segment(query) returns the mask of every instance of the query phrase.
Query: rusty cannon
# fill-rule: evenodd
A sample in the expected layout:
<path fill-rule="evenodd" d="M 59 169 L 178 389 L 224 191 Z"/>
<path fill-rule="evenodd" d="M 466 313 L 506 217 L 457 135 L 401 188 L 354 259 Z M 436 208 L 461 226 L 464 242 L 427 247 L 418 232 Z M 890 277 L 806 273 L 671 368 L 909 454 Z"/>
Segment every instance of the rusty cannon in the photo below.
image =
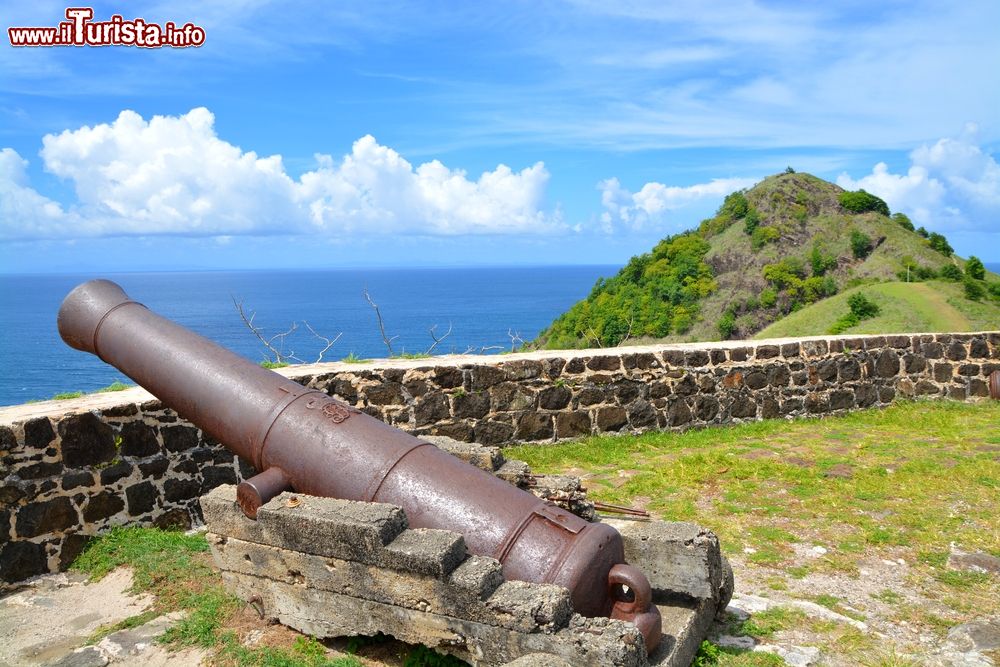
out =
<path fill-rule="evenodd" d="M 63 301 L 58 316 L 58 330 L 66 343 L 110 363 L 159 398 L 166 405 L 254 466 L 259 473 L 237 486 L 237 499 L 245 515 L 255 519 L 258 508 L 283 491 L 401 506 L 413 528 L 442 528 L 463 534 L 469 552 L 499 560 L 506 578 L 567 587 L 575 610 L 585 616 L 608 616 L 637 624 L 651 652 L 661 638 L 661 619 L 645 574 L 625 562 L 620 533 L 604 523 L 590 523 L 509 484 L 409 434 L 388 425 L 320 391 L 309 389 L 231 352 L 132 301 L 116 283 L 97 279 L 76 287 Z"/>

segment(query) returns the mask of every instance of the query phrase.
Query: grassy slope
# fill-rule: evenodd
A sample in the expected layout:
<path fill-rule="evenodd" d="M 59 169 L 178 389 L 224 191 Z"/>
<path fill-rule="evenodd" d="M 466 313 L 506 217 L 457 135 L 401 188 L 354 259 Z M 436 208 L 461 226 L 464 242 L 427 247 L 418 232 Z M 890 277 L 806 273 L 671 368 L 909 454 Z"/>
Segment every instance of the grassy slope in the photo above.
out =
<path fill-rule="evenodd" d="M 862 321 L 859 325 L 844 332 L 848 334 L 865 334 L 872 333 L 994 330 L 1000 327 L 1000 305 L 994 301 L 972 302 L 964 298 L 962 285 L 955 283 L 933 281 L 924 283 L 911 283 L 895 282 L 867 285 L 850 289 L 791 314 L 754 335 L 756 339 L 826 334 L 837 319 L 850 311 L 847 302 L 849 296 L 861 291 L 880 306 L 881 312 L 877 317 Z"/>

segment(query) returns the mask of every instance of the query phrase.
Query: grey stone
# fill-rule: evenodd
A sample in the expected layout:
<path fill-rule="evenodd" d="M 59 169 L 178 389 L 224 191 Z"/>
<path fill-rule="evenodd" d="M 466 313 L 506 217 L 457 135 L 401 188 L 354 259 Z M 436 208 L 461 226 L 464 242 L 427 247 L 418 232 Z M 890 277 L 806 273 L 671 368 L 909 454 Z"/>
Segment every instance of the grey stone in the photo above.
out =
<path fill-rule="evenodd" d="M 590 358 L 587 362 L 587 368 L 594 371 L 616 371 L 621 369 L 621 358 L 617 355 L 602 355 Z"/>
<path fill-rule="evenodd" d="M 385 547 L 379 559 L 382 566 L 440 577 L 447 576 L 465 559 L 466 547 L 463 537 L 458 533 L 442 530 L 421 528 L 405 530 Z"/>
<path fill-rule="evenodd" d="M 57 430 L 61 438 L 61 447 L 64 464 L 68 467 L 75 468 L 88 466 L 110 461 L 116 456 L 116 450 L 113 431 L 110 426 L 102 421 L 94 414 L 89 412 L 65 417 L 58 422 Z"/>
<path fill-rule="evenodd" d="M 598 431 L 617 431 L 627 425 L 627 414 L 624 408 L 616 407 L 603 407 L 598 409 L 595 422 Z"/>
<path fill-rule="evenodd" d="M 158 492 L 155 486 L 151 482 L 146 481 L 126 488 L 126 495 L 129 514 L 134 517 L 152 511 L 158 496 Z"/>
<path fill-rule="evenodd" d="M 418 426 L 424 426 L 450 417 L 450 408 L 447 396 L 443 394 L 431 394 L 423 397 L 414 404 L 414 417 Z"/>
<path fill-rule="evenodd" d="M 981 651 L 994 650 L 1000 648 L 1000 617 L 981 619 L 959 625 L 950 629 L 945 640 L 946 645 L 961 651 Z"/>
<path fill-rule="evenodd" d="M 180 452 L 197 447 L 199 443 L 199 431 L 195 427 L 183 425 L 169 426 L 160 428 L 160 433 L 166 450 L 173 452 Z"/>
<path fill-rule="evenodd" d="M 160 451 L 160 445 L 156 437 L 156 429 L 140 421 L 124 423 L 120 429 L 121 445 L 121 454 L 128 456 L 143 457 L 152 455 Z"/>
<path fill-rule="evenodd" d="M 112 491 L 105 490 L 101 492 L 91 496 L 83 510 L 83 518 L 86 523 L 94 523 L 111 517 L 120 512 L 125 508 L 125 504 L 121 497 L 121 495 Z"/>
<path fill-rule="evenodd" d="M 50 419 L 46 417 L 40 417 L 26 421 L 23 426 L 24 432 L 24 444 L 25 448 L 44 449 L 55 439 L 55 432 L 52 426 Z"/>
<path fill-rule="evenodd" d="M 592 428 L 589 414 L 585 411 L 574 411 L 570 412 L 561 412 L 556 415 L 556 438 L 570 438 L 590 434 Z"/>
<path fill-rule="evenodd" d="M 550 440 L 554 437 L 553 418 L 551 415 L 537 412 L 527 412 L 517 417 L 515 424 L 515 438 L 521 441 L 531 441 Z"/>
<path fill-rule="evenodd" d="M 78 518 L 76 510 L 68 497 L 62 496 L 43 502 L 30 503 L 19 508 L 16 516 L 15 529 L 18 536 L 29 538 L 48 533 L 62 531 L 77 524 Z"/>
<path fill-rule="evenodd" d="M 453 396 L 453 413 L 456 418 L 479 418 L 484 417 L 489 413 L 490 405 L 490 399 L 488 394 L 484 393 L 467 393 L 463 392 Z"/>
<path fill-rule="evenodd" d="M 656 603 L 665 602 L 679 595 L 696 599 L 719 600 L 725 579 L 725 571 L 718 539 L 715 534 L 692 523 L 678 522 L 613 520 L 601 519 L 620 533 L 624 544 L 626 561 L 641 570 L 649 579 Z"/>
<path fill-rule="evenodd" d="M 572 663 L 552 654 L 534 653 L 523 656 L 506 664 L 503 667 L 573 667 Z"/>
<path fill-rule="evenodd" d="M 13 541 L 5 543 L 0 550 L 0 579 L 7 582 L 16 582 L 48 571 L 47 561 L 44 547 L 40 544 L 24 541 Z"/>
<path fill-rule="evenodd" d="M 125 461 L 120 461 L 105 468 L 100 471 L 100 481 L 103 486 L 108 486 L 121 479 L 130 475 L 134 469 L 132 465 Z"/>
<path fill-rule="evenodd" d="M 983 552 L 966 552 L 952 545 L 946 565 L 951 569 L 993 574 L 1000 574 L 1000 559 L 990 554 Z"/>
<path fill-rule="evenodd" d="M 46 663 L 46 667 L 103 667 L 109 664 L 109 659 L 96 646 L 88 646 L 74 651 L 62 657 L 50 662 Z"/>

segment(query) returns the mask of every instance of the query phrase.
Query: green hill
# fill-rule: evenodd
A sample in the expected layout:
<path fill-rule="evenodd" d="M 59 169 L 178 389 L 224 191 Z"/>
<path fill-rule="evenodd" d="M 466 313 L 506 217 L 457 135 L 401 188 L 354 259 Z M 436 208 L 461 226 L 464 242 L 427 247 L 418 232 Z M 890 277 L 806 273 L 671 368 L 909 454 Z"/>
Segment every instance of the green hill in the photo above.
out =
<path fill-rule="evenodd" d="M 916 229 L 903 214 L 891 215 L 884 201 L 863 191 L 851 192 L 809 174 L 790 172 L 768 177 L 749 190 L 730 193 L 714 217 L 704 220 L 697 229 L 664 239 L 649 252 L 632 258 L 616 276 L 599 280 L 588 297 L 559 317 L 532 344 L 549 349 L 617 345 L 624 342 L 713 340 L 723 338 L 748 338 L 757 335 L 801 335 L 827 333 L 835 321 L 848 310 L 846 290 L 865 284 L 885 283 L 875 293 L 886 302 L 881 316 L 859 322 L 856 332 L 868 331 L 1000 328 L 1000 282 L 995 274 L 977 271 L 975 261 L 966 273 L 966 261 L 955 256 L 943 235 Z M 936 311 L 945 303 L 964 318 L 946 318 Z M 914 316 L 901 315 L 907 304 Z M 890 282 L 905 281 L 890 289 Z M 788 317 L 785 328 L 776 327 Z"/>

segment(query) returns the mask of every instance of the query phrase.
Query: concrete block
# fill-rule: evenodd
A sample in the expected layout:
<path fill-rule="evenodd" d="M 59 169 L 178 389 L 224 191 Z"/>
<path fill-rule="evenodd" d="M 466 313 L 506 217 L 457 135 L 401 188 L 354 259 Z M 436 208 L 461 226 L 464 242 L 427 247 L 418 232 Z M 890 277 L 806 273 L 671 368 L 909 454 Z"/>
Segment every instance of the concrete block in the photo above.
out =
<path fill-rule="evenodd" d="M 681 522 L 647 521 L 601 518 L 603 522 L 617 529 L 623 538 L 626 561 L 643 571 L 650 581 L 655 602 L 659 603 L 682 596 L 698 600 L 720 600 L 723 593 L 726 575 L 718 540 L 714 533 L 694 524 Z"/>
<path fill-rule="evenodd" d="M 386 546 L 380 558 L 381 563 L 390 568 L 441 577 L 448 576 L 466 557 L 467 551 L 463 536 L 451 531 L 421 528 L 405 530 Z"/>

